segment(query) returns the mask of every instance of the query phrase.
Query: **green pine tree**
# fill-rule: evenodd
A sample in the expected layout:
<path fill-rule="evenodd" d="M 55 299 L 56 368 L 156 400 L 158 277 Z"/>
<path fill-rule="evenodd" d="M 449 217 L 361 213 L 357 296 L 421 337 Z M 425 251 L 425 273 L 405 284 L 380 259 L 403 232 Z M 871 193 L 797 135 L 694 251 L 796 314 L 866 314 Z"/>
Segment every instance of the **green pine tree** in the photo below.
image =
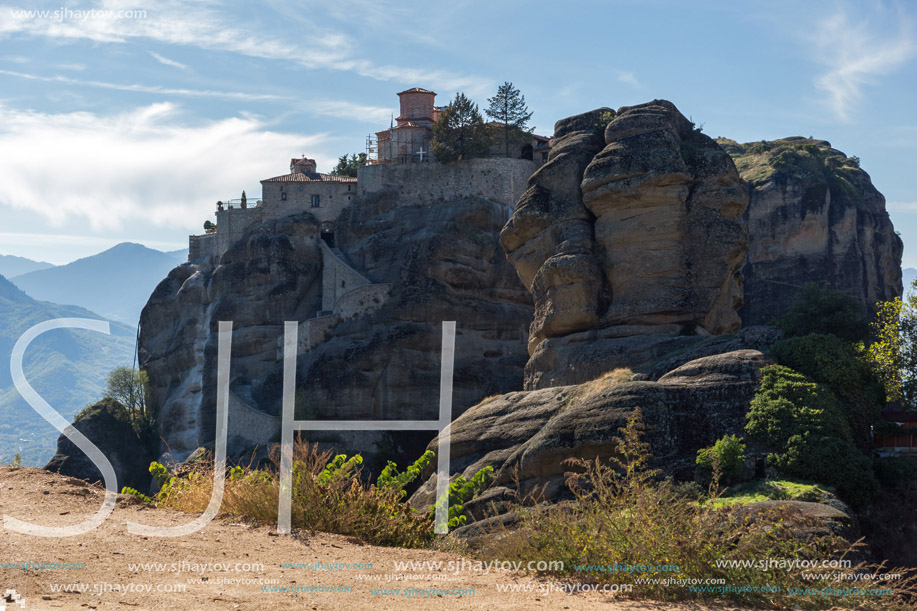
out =
<path fill-rule="evenodd" d="M 527 125 L 533 113 L 528 110 L 524 97 L 518 89 L 514 87 L 512 83 L 507 81 L 499 87 L 496 95 L 488 99 L 489 106 L 485 111 L 490 118 L 502 125 L 503 138 L 505 146 L 505 156 L 510 157 L 510 144 L 520 142 L 530 134 L 531 130 Z"/>

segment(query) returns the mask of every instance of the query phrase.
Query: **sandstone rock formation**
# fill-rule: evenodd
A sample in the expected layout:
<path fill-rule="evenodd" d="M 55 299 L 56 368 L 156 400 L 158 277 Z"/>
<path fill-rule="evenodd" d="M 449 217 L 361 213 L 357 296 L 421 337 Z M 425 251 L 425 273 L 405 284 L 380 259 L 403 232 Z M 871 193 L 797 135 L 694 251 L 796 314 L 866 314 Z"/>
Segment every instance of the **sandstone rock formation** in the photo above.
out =
<path fill-rule="evenodd" d="M 536 172 L 501 235 L 501 243 L 536 303 L 529 341 L 530 360 L 526 370 L 526 389 L 591 380 L 595 372 L 579 371 L 571 363 L 588 360 L 585 353 L 620 354 L 635 350 L 656 356 L 685 347 L 678 335 L 721 334 L 737 331 L 741 323 L 736 311 L 742 302 L 742 269 L 747 241 L 742 218 L 749 197 L 730 158 L 715 142 L 698 131 L 669 101 L 656 101 L 615 111 L 603 108 L 557 122 L 549 161 Z"/>
<path fill-rule="evenodd" d="M 369 419 L 437 419 L 438 409 L 442 320 L 457 321 L 454 410 L 456 416 L 485 396 L 521 388 L 526 354 L 526 331 L 532 315 L 531 299 L 499 247 L 498 234 L 508 215 L 506 206 L 488 200 L 472 199 L 418 207 L 384 194 L 359 198 L 338 220 L 335 241 L 350 264 L 375 283 L 391 283 L 388 299 L 373 313 L 340 320 L 311 350 L 301 346 L 297 371 L 296 418 Z M 262 448 L 279 439 L 282 378 L 281 340 L 284 320 L 301 320 L 301 328 L 321 310 L 322 262 L 317 237 L 319 224 L 307 213 L 254 230 L 218 259 L 178 267 L 157 289 L 143 313 L 140 345 L 141 365 L 149 371 L 154 402 L 160 406 L 160 431 L 176 459 L 183 460 L 196 448 L 214 441 L 217 329 L 219 320 L 234 320 L 234 331 L 230 409 L 230 453 L 236 455 L 257 445 Z M 350 433 L 311 435 L 312 440 L 333 443 L 337 451 L 402 460 L 415 457 L 434 433 Z"/>
<path fill-rule="evenodd" d="M 749 185 L 751 200 L 746 213 L 750 243 L 745 268 L 745 300 L 740 312 L 744 325 L 764 324 L 782 314 L 792 304 L 799 289 L 807 282 L 843 291 L 866 306 L 900 295 L 902 291 L 901 270 L 902 242 L 896 234 L 886 211 L 884 198 L 871 183 L 869 175 L 859 167 L 858 161 L 833 148 L 827 141 L 795 137 L 772 141 L 741 144 L 722 138 L 718 142 L 734 159 L 742 177 Z"/>
<path fill-rule="evenodd" d="M 603 128 L 615 111 L 607 108 L 602 108 L 557 122 L 548 162 L 532 175 L 512 217 L 501 232 L 500 241 L 526 287 L 532 292 L 535 303 L 535 318 L 530 328 L 529 349 L 530 353 L 546 338 L 594 328 L 599 324 L 599 318 L 608 306 L 609 296 L 601 265 L 595 254 L 594 217 L 583 205 L 581 187 L 583 173 L 593 158 L 604 146 Z"/>
<path fill-rule="evenodd" d="M 468 410 L 451 424 L 451 473 L 470 477 L 482 467 L 493 466 L 496 475 L 491 486 L 477 503 L 482 504 L 519 492 L 525 495 L 537 486 L 546 485 L 545 497 L 551 500 L 564 492 L 564 460 L 571 457 L 591 459 L 599 455 L 605 459 L 614 454 L 613 439 L 635 408 L 642 410 L 646 427 L 645 440 L 650 443 L 655 463 L 669 473 L 684 476 L 693 474 L 696 451 L 726 434 L 742 434 L 747 407 L 758 381 L 758 372 L 768 361 L 760 351 L 745 349 L 692 360 L 668 371 L 656 381 L 631 381 L 615 385 L 613 377 L 600 378 L 583 384 L 512 393 L 488 399 Z M 412 497 L 411 502 L 417 507 L 429 507 L 435 492 L 435 472 Z M 436 439 L 428 447 L 435 450 Z"/>

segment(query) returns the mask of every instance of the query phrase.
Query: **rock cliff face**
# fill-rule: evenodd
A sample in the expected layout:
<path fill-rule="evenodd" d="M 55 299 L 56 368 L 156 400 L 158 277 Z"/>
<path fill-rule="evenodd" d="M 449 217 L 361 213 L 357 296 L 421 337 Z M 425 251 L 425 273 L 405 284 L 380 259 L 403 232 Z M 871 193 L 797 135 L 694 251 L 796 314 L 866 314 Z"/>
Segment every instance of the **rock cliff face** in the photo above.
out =
<path fill-rule="evenodd" d="M 557 122 L 549 161 L 534 174 L 511 219 L 501 234 L 501 241 L 523 282 L 533 293 L 536 311 L 529 338 L 530 361 L 526 371 L 526 388 L 583 382 L 605 371 L 569 367 L 568 363 L 584 361 L 581 351 L 621 354 L 640 344 L 658 356 L 678 347 L 680 335 L 730 333 L 741 326 L 736 310 L 742 303 L 742 268 L 747 240 L 742 218 L 749 198 L 730 157 L 712 140 L 698 131 L 669 101 L 656 101 L 615 111 L 603 108 Z"/>
<path fill-rule="evenodd" d="M 257 411 L 273 417 L 278 413 L 275 406 L 263 397 L 252 394 L 252 385 L 276 366 L 278 337 L 282 337 L 284 320 L 308 320 L 321 306 L 321 261 L 315 235 L 319 225 L 310 214 L 277 221 L 249 235 L 227 251 L 220 260 L 209 259 L 199 264 L 184 264 L 174 269 L 156 289 L 142 312 L 139 348 L 141 366 L 150 377 L 151 403 L 157 408 L 159 432 L 175 459 L 182 460 L 197 448 L 214 441 L 215 431 L 217 329 L 219 321 L 233 321 L 232 380 L 233 403 L 251 405 Z M 235 425 L 237 419 L 230 418 L 230 446 L 239 451 Z"/>
<path fill-rule="evenodd" d="M 902 242 L 896 234 L 886 211 L 884 198 L 871 183 L 869 175 L 859 168 L 858 161 L 833 148 L 829 142 L 796 137 L 773 141 L 741 144 L 723 138 L 718 142 L 733 157 L 742 177 L 749 185 L 751 200 L 745 216 L 750 240 L 745 268 L 745 299 L 740 314 L 745 325 L 763 324 L 781 315 L 793 302 L 799 289 L 808 281 L 843 291 L 867 306 L 900 295 L 902 291 L 901 270 Z"/>
<path fill-rule="evenodd" d="M 506 260 L 497 236 L 508 215 L 506 206 L 488 200 L 476 199 L 417 206 L 384 195 L 359 198 L 338 220 L 335 241 L 344 260 L 374 283 L 391 283 L 387 298 L 373 313 L 353 315 L 331 326 L 315 346 L 299 349 L 296 418 L 367 419 L 437 419 L 442 321 L 457 321 L 454 408 L 455 416 L 488 395 L 520 389 L 526 356 L 526 331 L 532 315 L 531 298 Z M 214 440 L 217 328 L 219 320 L 234 321 L 229 429 L 231 455 L 279 440 L 282 379 L 281 341 L 284 320 L 310 321 L 322 308 L 322 261 L 316 220 L 307 214 L 287 218 L 249 233 L 220 259 L 177 267 L 154 293 L 141 318 L 141 364 L 150 374 L 154 402 L 160 407 L 159 430 L 176 459 L 183 460 L 191 451 Z M 315 441 L 333 442 L 336 450 L 386 458 L 411 458 L 434 435 L 350 433 L 312 436 Z"/>

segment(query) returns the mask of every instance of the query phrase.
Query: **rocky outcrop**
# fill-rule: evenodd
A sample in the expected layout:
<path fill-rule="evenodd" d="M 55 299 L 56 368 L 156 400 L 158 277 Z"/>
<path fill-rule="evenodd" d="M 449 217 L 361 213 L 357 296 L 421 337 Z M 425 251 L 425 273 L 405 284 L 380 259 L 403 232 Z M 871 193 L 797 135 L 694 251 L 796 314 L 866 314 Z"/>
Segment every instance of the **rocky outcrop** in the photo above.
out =
<path fill-rule="evenodd" d="M 594 328 L 599 324 L 599 318 L 608 306 L 609 296 L 601 265 L 595 254 L 594 217 L 583 205 L 581 186 L 583 173 L 593 158 L 604 146 L 604 127 L 614 114 L 611 109 L 602 108 L 559 121 L 556 125 L 548 162 L 532 175 L 511 219 L 502 230 L 500 240 L 523 283 L 532 292 L 535 303 L 535 316 L 530 329 L 529 346 L 530 354 L 546 338 Z"/>
<path fill-rule="evenodd" d="M 126 419 L 118 416 L 124 413 L 124 408 L 111 399 L 104 399 L 79 413 L 72 426 L 98 447 L 110 462 L 117 478 L 118 492 L 126 485 L 144 492 L 150 488 L 151 477 L 148 469 L 151 461 L 156 459 L 153 440 L 140 438 Z M 58 440 L 56 453 L 43 469 L 92 482 L 103 481 L 102 474 L 91 460 L 65 436 L 61 435 Z"/>
<path fill-rule="evenodd" d="M 231 401 L 246 416 L 258 417 L 242 407 L 247 405 L 275 420 L 279 412 L 275 403 L 251 393 L 252 385 L 277 366 L 278 346 L 285 320 L 307 320 L 321 308 L 321 261 L 316 235 L 318 224 L 311 215 L 305 214 L 276 221 L 246 235 L 221 257 L 176 267 L 156 288 L 140 317 L 139 363 L 150 377 L 151 403 L 157 410 L 159 434 L 165 442 L 163 460 L 183 460 L 197 448 L 213 442 L 215 433 L 217 330 L 219 321 L 233 321 Z M 230 447 L 238 451 L 255 439 L 235 427 L 240 418 L 230 418 Z"/>
<path fill-rule="evenodd" d="M 751 200 L 745 216 L 750 240 L 745 270 L 745 304 L 740 313 L 744 324 L 764 324 L 782 314 L 793 302 L 800 288 L 808 282 L 839 290 L 855 298 L 866 307 L 878 301 L 891 299 L 902 293 L 901 269 L 902 242 L 895 232 L 886 210 L 884 198 L 871 183 L 869 175 L 860 168 L 858 159 L 848 157 L 825 141 L 797 137 L 741 144 L 722 138 L 718 142 L 733 157 L 742 177 L 749 186 Z"/>
<path fill-rule="evenodd" d="M 441 321 L 457 321 L 453 409 L 456 416 L 485 396 L 520 389 L 526 357 L 526 331 L 532 315 L 531 299 L 499 247 L 498 234 L 507 217 L 507 207 L 489 200 L 472 199 L 417 206 L 385 194 L 360 198 L 338 218 L 335 240 L 341 259 L 373 283 L 392 285 L 370 312 L 338 317 L 314 345 L 300 344 L 297 372 L 296 418 L 367 419 L 438 419 L 441 337 Z M 180 460 L 214 439 L 217 321 L 235 321 L 230 390 L 230 455 L 279 440 L 282 375 L 281 341 L 284 320 L 300 320 L 301 331 L 322 309 L 322 266 L 316 221 L 306 213 L 251 231 L 220 258 L 177 267 L 156 291 L 142 314 L 141 364 L 150 374 L 153 395 L 160 408 L 160 431 L 175 457 Z M 312 434 L 306 438 L 332 444 L 335 450 L 383 459 L 415 458 L 434 433 L 351 433 Z M 254 423 L 241 429 L 233 427 L 239 421 Z"/>
<path fill-rule="evenodd" d="M 615 111 L 604 108 L 557 122 L 549 161 L 534 174 L 511 219 L 501 234 L 501 241 L 523 282 L 533 292 L 535 315 L 529 338 L 530 361 L 526 370 L 526 389 L 581 382 L 590 378 L 573 370 L 567 346 L 587 342 L 591 350 L 614 355 L 633 348 L 657 357 L 691 342 L 678 336 L 724 334 L 737 330 L 741 323 L 735 310 L 742 305 L 742 267 L 747 241 L 742 218 L 749 197 L 731 159 L 715 142 L 698 131 L 669 101 L 656 101 Z"/>
<path fill-rule="evenodd" d="M 742 217 L 749 198 L 730 158 L 708 137 L 698 131 L 669 101 L 657 100 L 648 104 L 621 108 L 605 130 L 605 147 L 587 167 L 582 185 L 585 206 L 595 215 L 595 234 L 613 299 L 603 321 L 606 325 L 693 325 L 715 335 L 737 330 L 741 324 L 736 312 L 742 300 L 741 268 L 747 243 Z"/>
<path fill-rule="evenodd" d="M 758 381 L 758 372 L 768 361 L 760 351 L 739 350 L 692 360 L 667 372 L 656 381 L 635 381 L 616 383 L 616 376 L 606 376 L 583 384 L 512 393 L 488 399 L 467 411 L 451 424 L 451 473 L 470 477 L 483 467 L 492 466 L 496 475 L 490 488 L 479 500 L 480 504 L 518 493 L 525 494 L 545 484 L 545 498 L 549 500 L 564 494 L 564 460 L 573 457 L 591 459 L 597 456 L 606 459 L 615 454 L 613 439 L 635 409 L 642 409 L 646 430 L 645 440 L 650 443 L 655 463 L 671 474 L 691 477 L 696 451 L 726 434 L 742 434 L 747 407 Z M 429 507 L 435 492 L 436 474 L 432 474 L 410 500 L 417 507 Z M 428 447 L 435 451 L 437 440 Z"/>

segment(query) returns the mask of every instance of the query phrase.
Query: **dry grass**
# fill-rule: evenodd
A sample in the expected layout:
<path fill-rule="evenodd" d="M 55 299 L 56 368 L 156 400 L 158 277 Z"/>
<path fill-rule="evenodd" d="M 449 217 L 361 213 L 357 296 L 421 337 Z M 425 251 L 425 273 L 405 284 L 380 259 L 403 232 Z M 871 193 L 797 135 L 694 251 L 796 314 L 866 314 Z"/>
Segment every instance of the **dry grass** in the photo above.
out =
<path fill-rule="evenodd" d="M 291 515 L 291 527 L 354 536 L 373 544 L 408 547 L 426 546 L 432 538 L 433 522 L 428 516 L 416 513 L 403 499 L 403 491 L 397 487 L 382 487 L 361 481 L 359 461 L 344 462 L 340 468 L 329 472 L 327 468 L 332 459 L 331 452 L 319 453 L 314 446 L 305 443 L 294 445 Z M 279 486 L 278 471 L 279 458 L 276 451 L 273 456 L 274 469 L 256 470 L 237 467 L 230 471 L 226 481 L 221 512 L 229 515 L 247 518 L 261 524 L 277 524 Z M 162 506 L 190 512 L 202 512 L 209 502 L 213 486 L 213 461 L 203 461 L 185 478 L 177 478 L 161 492 L 158 503 Z"/>
<path fill-rule="evenodd" d="M 788 507 L 753 516 L 736 508 L 717 509 L 714 503 L 696 503 L 680 495 L 669 481 L 660 482 L 647 465 L 650 455 L 640 436 L 642 427 L 639 416 L 632 418 L 618 444 L 618 457 L 610 467 L 598 461 L 569 461 L 579 472 L 568 474 L 568 485 L 576 499 L 573 503 L 515 508 L 523 515 L 522 526 L 511 531 L 498 526 L 484 540 L 481 556 L 489 559 L 563 561 L 563 568 L 550 573 L 583 583 L 633 584 L 633 596 L 665 600 L 723 600 L 772 607 L 826 608 L 834 606 L 889 610 L 913 608 L 916 592 L 914 579 L 880 582 L 834 581 L 830 579 L 803 579 L 802 571 L 780 570 L 763 571 L 755 567 L 716 566 L 722 560 L 794 559 L 798 560 L 843 559 L 858 547 L 836 536 L 800 538 L 800 533 L 815 523 Z M 893 595 L 834 597 L 810 592 L 827 588 L 893 588 Z M 833 574 L 903 572 L 860 563 L 852 568 L 828 570 Z M 727 588 L 705 590 L 676 580 L 721 578 Z M 657 570 L 613 571 L 614 565 L 655 567 Z M 666 583 L 634 583 L 644 578 L 673 581 Z M 781 593 L 761 591 L 777 586 Z M 714 484 L 709 497 L 716 498 Z"/>

